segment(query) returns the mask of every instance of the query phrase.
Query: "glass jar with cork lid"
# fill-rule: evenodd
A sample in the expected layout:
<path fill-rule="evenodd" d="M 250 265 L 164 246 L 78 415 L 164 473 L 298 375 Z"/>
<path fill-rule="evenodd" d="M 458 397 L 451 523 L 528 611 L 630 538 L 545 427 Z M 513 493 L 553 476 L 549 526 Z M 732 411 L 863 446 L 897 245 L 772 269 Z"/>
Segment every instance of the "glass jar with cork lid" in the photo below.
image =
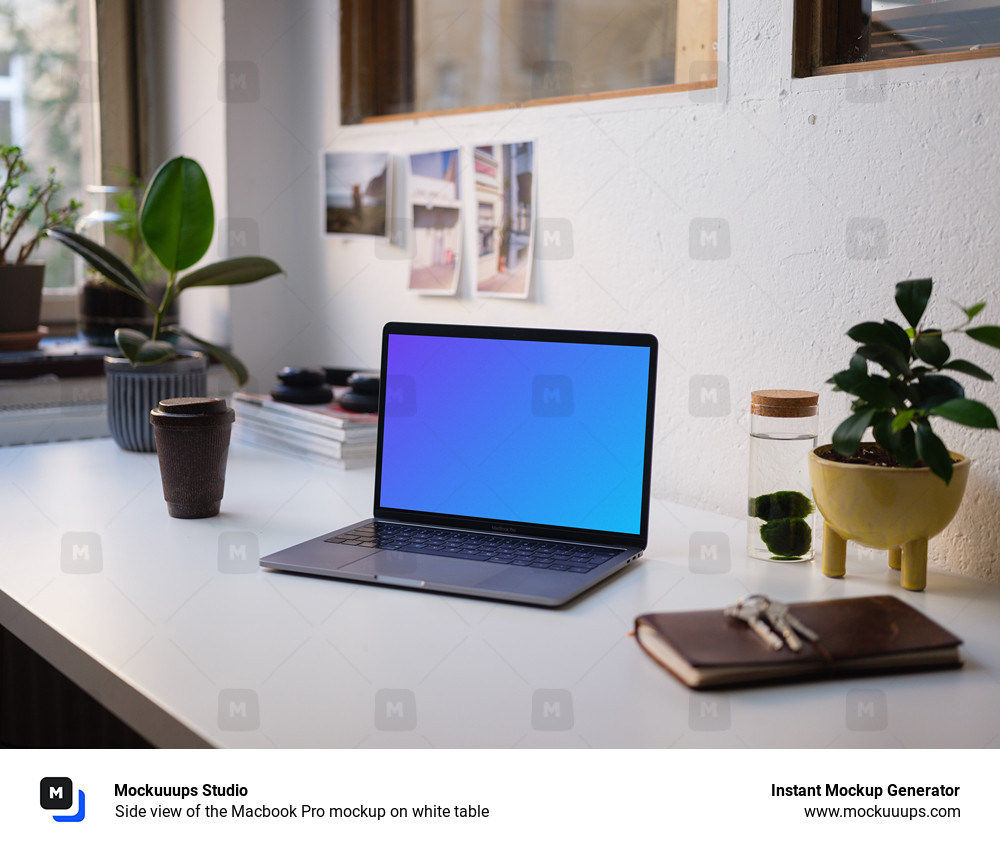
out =
<path fill-rule="evenodd" d="M 805 561 L 813 558 L 813 529 L 814 511 L 808 469 L 808 455 L 816 446 L 818 419 L 818 393 L 798 390 L 758 390 L 751 393 L 749 465 L 748 532 L 747 550 L 750 557 L 772 561 Z"/>

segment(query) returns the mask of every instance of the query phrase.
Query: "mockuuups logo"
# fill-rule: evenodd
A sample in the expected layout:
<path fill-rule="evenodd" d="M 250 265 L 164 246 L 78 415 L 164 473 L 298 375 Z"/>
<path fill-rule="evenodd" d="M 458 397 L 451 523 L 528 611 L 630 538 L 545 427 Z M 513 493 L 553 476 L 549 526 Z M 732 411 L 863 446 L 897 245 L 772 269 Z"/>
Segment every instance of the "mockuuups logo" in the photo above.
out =
<path fill-rule="evenodd" d="M 71 779 L 67 777 L 46 777 L 40 780 L 40 806 L 46 810 L 58 810 L 69 811 L 73 805 L 73 787 Z M 83 790 L 78 790 L 78 801 L 76 814 L 53 815 L 53 819 L 58 822 L 81 822 L 85 817 L 85 796 Z"/>

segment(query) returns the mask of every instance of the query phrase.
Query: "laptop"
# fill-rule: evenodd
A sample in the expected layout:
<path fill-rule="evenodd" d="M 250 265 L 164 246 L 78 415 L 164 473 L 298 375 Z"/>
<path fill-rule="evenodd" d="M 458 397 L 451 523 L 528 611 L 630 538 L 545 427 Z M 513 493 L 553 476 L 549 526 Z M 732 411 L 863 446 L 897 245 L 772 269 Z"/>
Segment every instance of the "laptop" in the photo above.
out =
<path fill-rule="evenodd" d="M 261 558 L 261 567 L 330 578 L 551 607 L 563 605 L 641 557 L 647 541 L 657 343 L 649 334 L 406 323 L 392 322 L 383 331 L 373 517 Z"/>

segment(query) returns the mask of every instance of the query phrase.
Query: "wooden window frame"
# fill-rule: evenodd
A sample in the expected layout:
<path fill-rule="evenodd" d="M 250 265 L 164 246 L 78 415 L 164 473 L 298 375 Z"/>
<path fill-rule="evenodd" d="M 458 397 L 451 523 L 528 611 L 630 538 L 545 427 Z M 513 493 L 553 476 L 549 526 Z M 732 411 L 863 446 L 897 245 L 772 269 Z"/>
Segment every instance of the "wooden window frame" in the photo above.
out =
<path fill-rule="evenodd" d="M 381 112 L 399 102 L 413 103 L 413 76 L 404 72 L 414 61 L 413 39 L 414 7 L 412 3 L 395 0 L 345 0 L 340 4 L 341 12 L 340 39 L 342 57 L 350 56 L 350 66 L 345 69 L 341 62 L 341 123 L 362 123 L 366 120 L 363 116 Z M 379 115 L 384 119 L 397 119 L 403 115 Z M 373 73 L 375 67 L 385 69 L 387 73 Z"/>
<path fill-rule="evenodd" d="M 102 184 L 119 180 L 121 169 L 139 175 L 144 174 L 143 135 L 141 131 L 146 107 L 139 60 L 140 36 L 143 30 L 141 4 L 136 0 L 90 0 L 96 3 L 94 20 L 97 58 L 97 83 L 101 107 L 93 115 L 98 127 L 97 176 Z"/>
<path fill-rule="evenodd" d="M 859 56 L 866 52 L 868 35 L 861 27 L 862 11 L 862 0 L 795 0 L 793 31 L 793 76 L 800 78 L 979 59 L 1000 57 L 1000 45 L 973 50 L 965 49 L 870 61 L 851 61 L 851 55 Z"/>
<path fill-rule="evenodd" d="M 78 7 L 84 44 L 81 59 L 90 59 L 92 48 L 96 48 L 97 61 L 94 70 L 97 95 L 89 108 L 81 113 L 81 136 L 84 184 L 117 183 L 122 169 L 134 174 L 144 174 L 141 125 L 145 107 L 139 71 L 139 35 L 141 31 L 141 3 L 136 0 L 79 0 Z M 78 294 L 76 289 L 52 288 L 43 292 L 41 320 L 53 336 L 77 334 Z"/>
<path fill-rule="evenodd" d="M 399 71 L 413 64 L 413 3 L 401 3 L 397 0 L 342 0 L 340 4 L 341 98 L 341 125 L 367 124 L 543 106 L 712 89 L 719 87 L 718 71 L 715 79 L 699 80 L 682 79 L 671 84 L 574 95 L 567 95 L 447 109 L 385 114 L 371 114 L 387 104 L 414 101 L 413 79 L 394 84 L 372 76 L 370 69 L 377 65 Z M 710 4 L 711 13 L 715 16 L 715 38 L 706 51 L 717 61 L 717 70 L 721 65 L 717 52 L 719 13 L 718 4 Z M 688 60 L 699 59 L 698 47 L 692 43 L 689 47 Z M 394 20 L 390 12 L 406 8 L 399 21 Z M 344 57 L 350 57 L 349 67 L 345 67 Z"/>

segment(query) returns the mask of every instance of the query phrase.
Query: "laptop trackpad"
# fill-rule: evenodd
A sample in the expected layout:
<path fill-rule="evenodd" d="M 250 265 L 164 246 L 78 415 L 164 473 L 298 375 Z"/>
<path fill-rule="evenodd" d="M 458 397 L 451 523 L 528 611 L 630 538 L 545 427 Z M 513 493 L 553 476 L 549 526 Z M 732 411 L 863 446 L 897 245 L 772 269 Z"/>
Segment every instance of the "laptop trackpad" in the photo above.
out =
<path fill-rule="evenodd" d="M 424 582 L 431 585 L 476 587 L 509 569 L 506 565 L 431 556 L 422 554 L 387 550 L 379 550 L 364 559 L 338 568 L 338 572 L 372 577 L 385 576 L 390 581 L 394 578 L 407 579 L 415 583 Z"/>

